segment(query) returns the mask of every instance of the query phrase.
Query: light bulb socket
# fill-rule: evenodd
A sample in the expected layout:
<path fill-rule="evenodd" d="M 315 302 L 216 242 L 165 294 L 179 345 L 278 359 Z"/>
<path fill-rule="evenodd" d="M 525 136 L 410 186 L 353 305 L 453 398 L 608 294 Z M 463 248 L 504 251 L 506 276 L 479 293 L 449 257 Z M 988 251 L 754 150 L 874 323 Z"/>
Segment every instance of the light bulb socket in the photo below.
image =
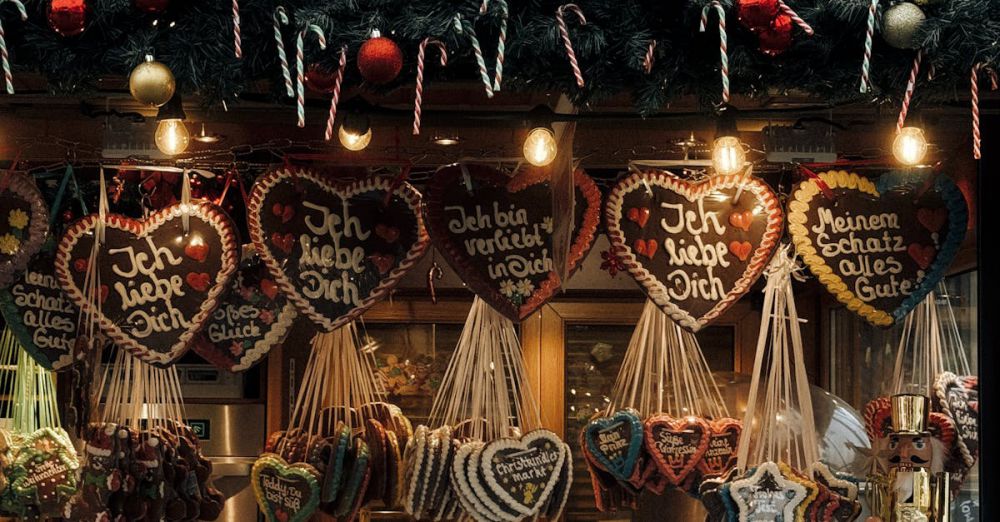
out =
<path fill-rule="evenodd" d="M 351 111 L 346 113 L 344 120 L 342 125 L 345 131 L 359 136 L 367 133 L 371 127 L 371 122 L 369 117 L 363 113 L 355 111 Z"/>
<path fill-rule="evenodd" d="M 719 110 L 717 114 L 717 120 L 716 139 L 729 136 L 738 137 L 737 120 L 737 109 L 730 105 L 724 105 Z"/>
<path fill-rule="evenodd" d="M 171 119 L 177 119 L 182 120 L 186 119 L 186 113 L 184 112 L 182 99 L 179 92 L 175 92 L 168 102 L 160 107 L 155 121 L 161 121 Z"/>

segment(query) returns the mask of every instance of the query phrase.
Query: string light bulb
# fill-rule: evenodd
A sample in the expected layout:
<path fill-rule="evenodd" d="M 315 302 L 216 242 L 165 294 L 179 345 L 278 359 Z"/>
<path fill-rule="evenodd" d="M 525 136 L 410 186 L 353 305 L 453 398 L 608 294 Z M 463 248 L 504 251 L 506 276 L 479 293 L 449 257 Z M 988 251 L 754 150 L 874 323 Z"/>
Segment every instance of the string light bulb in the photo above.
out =
<path fill-rule="evenodd" d="M 523 149 L 523 153 L 526 160 L 531 164 L 535 166 L 542 167 L 549 165 L 555 158 L 557 154 L 557 146 L 554 134 L 552 130 L 546 127 L 536 127 L 529 132 L 524 142 Z"/>
<path fill-rule="evenodd" d="M 190 144 L 190 134 L 183 121 L 186 117 L 180 95 L 175 93 L 167 103 L 160 107 L 157 117 L 158 125 L 154 135 L 154 141 L 159 151 L 168 156 L 173 156 L 184 152 Z"/>
<path fill-rule="evenodd" d="M 897 134 L 892 145 L 892 151 L 895 158 L 904 165 L 911 166 L 919 164 L 925 157 L 928 147 L 927 141 L 922 129 L 918 127 L 903 127 Z"/>
<path fill-rule="evenodd" d="M 370 144 L 372 137 L 371 125 L 368 117 L 361 114 L 353 113 L 348 113 L 338 132 L 338 137 L 340 142 L 345 149 L 352 151 L 360 151 L 366 148 Z"/>
<path fill-rule="evenodd" d="M 731 175 L 740 173 L 744 168 L 746 161 L 746 153 L 742 143 L 738 137 L 735 114 L 735 109 L 727 106 L 722 109 L 719 115 L 717 126 L 716 138 L 713 145 L 712 156 L 712 166 L 717 175 Z"/>

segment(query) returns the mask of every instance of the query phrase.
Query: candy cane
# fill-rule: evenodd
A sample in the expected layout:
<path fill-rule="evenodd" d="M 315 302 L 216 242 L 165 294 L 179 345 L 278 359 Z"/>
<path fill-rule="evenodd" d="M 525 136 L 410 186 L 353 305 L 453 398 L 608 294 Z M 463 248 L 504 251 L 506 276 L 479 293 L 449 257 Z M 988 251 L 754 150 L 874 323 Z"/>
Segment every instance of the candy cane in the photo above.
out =
<path fill-rule="evenodd" d="M 643 66 L 644 71 L 646 74 L 650 74 L 652 70 L 655 58 L 654 55 L 657 44 L 655 40 L 650 40 L 644 57 Z"/>
<path fill-rule="evenodd" d="M 9 56 L 5 38 L 5 33 L 1 20 L 0 23 L 0 61 L 2 61 L 2 66 L 7 94 L 14 94 L 13 78 L 9 60 Z M 19 0 L 0 0 L 0 5 L 5 1 L 13 3 L 18 10 L 22 21 L 27 21 L 27 15 L 25 7 L 21 1 Z"/>
<path fill-rule="evenodd" d="M 421 42 L 418 49 L 416 79 L 414 110 L 413 135 L 419 135 L 421 122 L 421 113 L 423 81 L 425 50 L 426 46 L 430 44 L 438 48 L 440 52 L 440 63 L 442 67 L 447 66 L 447 49 L 443 43 L 435 39 L 427 37 Z"/>
<path fill-rule="evenodd" d="M 341 87 L 343 77 L 346 66 L 347 56 L 347 46 L 343 45 L 340 51 L 338 68 L 335 78 L 332 92 L 331 101 L 324 137 L 326 141 L 332 140 L 334 126 Z"/>
<path fill-rule="evenodd" d="M 789 6 L 783 1 L 779 0 L 778 3 L 779 9 L 797 25 L 808 35 L 813 36 L 814 31 L 810 25 L 804 20 Z"/>
<path fill-rule="evenodd" d="M 981 142 L 979 112 L 978 79 L 978 74 L 981 64 L 975 64 L 971 70 L 971 96 L 972 122 L 973 144 L 973 153 L 974 159 L 981 159 Z"/>
<path fill-rule="evenodd" d="M 902 104 L 897 123 L 897 133 L 901 132 L 902 128 L 904 127 L 905 121 L 919 71 L 923 52 L 922 50 L 918 50 L 913 62 Z"/>
<path fill-rule="evenodd" d="M 472 24 L 467 22 L 463 21 L 460 15 L 456 14 L 453 20 L 454 27 L 458 33 L 467 33 L 474 51 L 475 58 L 478 66 L 482 82 L 483 82 L 486 94 L 488 98 L 492 98 L 494 94 L 491 81 L 488 73 L 480 44 Z"/>
<path fill-rule="evenodd" d="M 713 9 L 718 13 L 719 23 L 720 51 L 720 68 L 722 83 L 722 101 L 725 105 L 730 99 L 729 69 L 728 58 L 726 22 L 726 14 L 724 9 L 718 0 L 713 0 L 703 8 L 699 28 L 699 32 L 705 32 L 707 28 L 708 18 L 710 10 Z"/>
<path fill-rule="evenodd" d="M 508 6 L 506 0 L 497 0 L 501 14 L 501 23 L 499 33 L 496 62 L 494 75 L 493 90 L 498 92 L 501 87 L 501 83 L 505 50 L 505 41 L 507 36 L 508 16 Z"/>
<path fill-rule="evenodd" d="M 284 8 L 280 6 L 275 9 L 273 17 L 273 27 L 279 60 L 288 98 L 295 96 L 288 62 L 281 30 L 281 25 L 286 25 L 290 22 Z"/>
<path fill-rule="evenodd" d="M 872 52 L 873 38 L 877 14 L 877 9 L 879 0 L 871 0 L 868 16 L 865 42 L 864 47 L 864 54 L 862 66 L 860 93 L 867 93 L 871 89 L 870 74 L 870 65 Z"/>
<path fill-rule="evenodd" d="M 587 25 L 587 21 L 579 7 L 571 3 L 560 6 L 556 12 L 556 19 L 559 32 L 561 36 L 570 65 L 579 88 L 583 88 L 585 84 L 569 34 L 567 25 L 565 21 L 565 11 L 572 11 L 577 17 L 581 26 Z"/>
<path fill-rule="evenodd" d="M 241 24 L 239 8 L 239 0 L 232 0 L 232 10 L 233 28 L 234 44 L 235 58 L 242 58 L 241 37 L 241 33 L 240 24 Z"/>
<path fill-rule="evenodd" d="M 309 24 L 297 34 L 296 41 L 296 69 L 297 73 L 296 94 L 297 113 L 298 119 L 297 125 L 301 128 L 305 126 L 305 100 L 304 77 L 304 38 L 307 33 L 311 33 L 316 35 L 320 48 L 325 50 L 326 46 L 325 36 L 322 30 L 319 26 L 313 24 Z"/>

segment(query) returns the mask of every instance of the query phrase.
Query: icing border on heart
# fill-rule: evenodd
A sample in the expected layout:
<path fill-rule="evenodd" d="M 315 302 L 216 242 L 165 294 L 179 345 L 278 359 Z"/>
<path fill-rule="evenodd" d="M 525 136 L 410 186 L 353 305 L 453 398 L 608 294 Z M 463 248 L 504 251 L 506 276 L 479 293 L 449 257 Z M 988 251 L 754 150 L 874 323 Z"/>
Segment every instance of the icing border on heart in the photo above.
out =
<path fill-rule="evenodd" d="M 506 507 L 510 508 L 524 516 L 533 516 L 539 513 L 546 503 L 560 478 L 563 463 L 566 458 L 573 458 L 567 452 L 567 446 L 551 431 L 544 429 L 536 429 L 524 434 L 520 439 L 506 438 L 495 439 L 487 443 L 475 453 L 475 466 L 482 472 L 486 487 L 503 501 Z M 492 468 L 489 464 L 497 453 L 506 449 L 519 449 L 523 450 L 530 447 L 532 443 L 539 440 L 546 441 L 555 445 L 558 454 L 553 470 L 536 498 L 533 506 L 523 505 L 511 496 L 497 481 Z M 477 484 L 473 483 L 473 488 L 476 489 Z"/>
<path fill-rule="evenodd" d="M 105 315 L 93 309 L 101 330 L 118 346 L 127 350 L 141 360 L 152 364 L 165 365 L 177 359 L 187 351 L 195 337 L 209 320 L 218 303 L 218 297 L 228 288 L 229 280 L 238 266 L 238 248 L 236 232 L 230 219 L 221 208 L 206 201 L 196 201 L 186 205 L 174 204 L 153 213 L 146 220 L 138 220 L 116 214 L 106 214 L 104 226 L 144 237 L 170 221 L 183 218 L 185 211 L 189 217 L 203 221 L 219 234 L 221 269 L 215 276 L 198 311 L 190 319 L 191 326 L 182 334 L 166 353 L 153 352 L 125 332 Z M 92 310 L 92 304 L 74 282 L 71 264 L 72 251 L 82 237 L 92 234 L 102 218 L 98 214 L 90 214 L 78 220 L 66 229 L 57 247 L 55 265 L 57 278 L 64 291 L 84 313 Z"/>
<path fill-rule="evenodd" d="M 33 178 L 21 173 L 4 173 L 0 182 L 5 185 L 0 194 L 10 192 L 12 196 L 20 199 L 28 204 L 30 213 L 27 230 L 19 245 L 12 254 L 3 254 L 10 257 L 4 262 L 0 263 L 0 287 L 5 288 L 13 282 L 16 274 L 22 272 L 27 266 L 31 258 L 40 251 L 49 232 L 49 211 L 42 195 Z M 3 216 L 5 220 L 9 216 Z"/>
<path fill-rule="evenodd" d="M 810 270 L 830 293 L 850 310 L 876 326 L 889 327 L 900 321 L 935 288 L 954 258 L 964 239 L 968 218 L 968 211 L 963 194 L 947 176 L 939 176 L 934 184 L 948 212 L 948 228 L 932 263 L 924 270 L 925 274 L 908 297 L 901 302 L 898 308 L 891 311 L 879 310 L 861 300 L 833 270 L 819 254 L 811 239 L 805 225 L 810 201 L 822 194 L 818 181 L 812 178 L 802 181 L 792 194 L 788 204 L 788 230 L 796 250 Z M 832 190 L 840 188 L 856 191 L 876 197 L 896 189 L 914 186 L 918 189 L 923 180 L 915 181 L 912 175 L 901 171 L 894 171 L 883 174 L 878 180 L 877 184 L 866 178 L 846 171 L 828 171 L 818 174 L 818 178 Z"/>
<path fill-rule="evenodd" d="M 633 410 L 618 410 L 610 416 L 592 419 L 584 429 L 582 446 L 586 446 L 586 454 L 598 463 L 598 465 L 621 481 L 627 481 L 634 471 L 644 446 L 643 439 L 644 433 L 643 422 Z M 616 465 L 600 448 L 595 435 L 619 423 L 626 423 L 630 425 L 631 440 L 628 440 L 624 458 Z"/>
<path fill-rule="evenodd" d="M 421 194 L 408 183 L 396 181 L 386 177 L 371 177 L 347 183 L 333 183 L 323 176 L 310 171 L 281 169 L 268 172 L 256 181 L 250 194 L 246 212 L 250 237 L 261 257 L 278 283 L 280 289 L 297 307 L 301 313 L 326 331 L 331 331 L 356 318 L 387 295 L 425 253 L 429 240 L 424 224 Z M 303 297 L 273 255 L 265 240 L 265 233 L 261 228 L 259 215 L 268 210 L 263 208 L 267 193 L 285 180 L 305 179 L 321 187 L 329 194 L 339 195 L 347 199 L 359 194 L 376 191 L 390 192 L 405 204 L 413 214 L 417 227 L 416 239 L 405 256 L 393 270 L 382 279 L 372 292 L 347 313 L 332 320 L 316 310 L 309 300 Z"/>
<path fill-rule="evenodd" d="M 763 272 L 780 239 L 784 226 L 784 212 L 777 198 L 768 185 L 756 177 L 739 175 L 715 176 L 701 182 L 693 183 L 661 170 L 648 170 L 641 172 L 633 172 L 616 183 L 608 195 L 604 211 L 608 237 L 618 256 L 645 293 L 676 322 L 685 329 L 696 332 L 718 317 L 747 292 Z M 619 223 L 623 215 L 623 206 L 626 195 L 637 190 L 646 190 L 647 186 L 656 186 L 683 196 L 691 202 L 717 189 L 742 187 L 747 197 L 757 197 L 769 214 L 766 227 L 759 244 L 753 252 L 741 277 L 734 282 L 732 289 L 703 316 L 696 318 L 668 298 L 666 286 L 644 267 L 627 241 Z"/>
<path fill-rule="evenodd" d="M 504 190 L 513 195 L 528 188 L 548 182 L 548 170 L 541 168 L 523 167 L 513 177 L 489 166 L 473 164 L 467 165 L 453 164 L 441 167 L 435 173 L 428 185 L 425 209 L 427 216 L 427 227 L 435 246 L 467 286 L 492 307 L 514 322 L 519 322 L 540 308 L 553 297 L 566 282 L 560 282 L 555 270 L 550 272 L 521 304 L 517 305 L 502 295 L 498 287 L 486 280 L 474 267 L 478 260 L 475 256 L 470 256 L 454 241 L 453 234 L 449 231 L 444 209 L 444 192 L 455 183 L 461 183 L 466 171 L 472 178 L 494 190 Z M 592 178 L 582 169 L 575 169 L 573 173 L 574 185 L 574 197 L 578 189 L 587 204 L 579 227 L 573 231 L 567 259 L 567 281 L 580 266 L 593 245 L 601 217 L 601 192 Z"/>
<path fill-rule="evenodd" d="M 310 518 L 316 510 L 320 503 L 319 480 L 314 468 L 310 464 L 300 463 L 290 464 L 278 455 L 271 453 L 264 453 L 256 460 L 251 469 L 251 483 L 258 506 L 269 522 L 304 522 Z M 307 499 L 303 499 L 303 504 L 295 516 L 284 521 L 279 521 L 276 514 L 270 509 L 270 505 L 264 500 L 264 493 L 260 481 L 261 474 L 266 467 L 274 471 L 279 477 L 286 476 L 293 476 L 305 481 L 313 494 Z"/>
<path fill-rule="evenodd" d="M 963 435 L 965 428 L 956 417 L 948 397 L 950 388 L 957 387 L 969 393 L 970 388 L 966 383 L 970 376 L 959 376 L 951 372 L 944 372 L 935 379 L 933 387 L 935 395 L 934 399 L 943 415 L 951 419 L 955 430 L 955 442 L 964 464 L 970 468 L 974 466 L 979 452 L 977 448 L 970 448 L 967 442 L 970 438 Z M 978 431 L 980 420 L 978 413 L 978 408 L 973 408 L 970 404 L 970 410 L 975 411 L 977 442 L 978 444 Z M 978 399 L 978 377 L 974 377 L 976 381 L 976 394 Z"/>

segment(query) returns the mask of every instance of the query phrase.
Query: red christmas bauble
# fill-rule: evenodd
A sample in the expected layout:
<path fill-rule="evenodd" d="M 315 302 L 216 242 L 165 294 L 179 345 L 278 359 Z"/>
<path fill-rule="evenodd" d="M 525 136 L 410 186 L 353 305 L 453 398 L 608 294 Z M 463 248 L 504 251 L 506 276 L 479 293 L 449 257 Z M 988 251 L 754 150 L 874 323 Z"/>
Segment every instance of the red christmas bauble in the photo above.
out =
<path fill-rule="evenodd" d="M 359 50 L 357 60 L 361 76 L 368 82 L 375 84 L 385 84 L 394 80 L 399 74 L 402 68 L 403 58 L 402 51 L 394 41 L 385 37 L 374 37 L 366 41 Z"/>
<path fill-rule="evenodd" d="M 56 32 L 62 36 L 74 36 L 83 32 L 85 28 L 87 7 L 86 0 L 51 0 L 48 12 L 48 21 L 51 28 Z"/>
<path fill-rule="evenodd" d="M 304 80 L 305 86 L 313 92 L 322 93 L 328 93 L 332 92 L 336 78 L 336 70 L 332 71 L 323 66 L 316 64 L 310 64 L 304 76 Z"/>
<path fill-rule="evenodd" d="M 762 52 L 770 56 L 775 56 L 784 52 L 791 46 L 793 38 L 793 23 L 790 17 L 784 14 L 779 14 L 767 29 L 758 33 L 759 45 Z"/>
<path fill-rule="evenodd" d="M 158 14 L 166 10 L 169 6 L 170 0 L 134 0 L 134 4 L 135 8 L 145 13 Z"/>
<path fill-rule="evenodd" d="M 737 16 L 740 22 L 750 30 L 756 33 L 769 30 L 772 22 L 779 13 L 779 5 L 778 0 L 739 0 L 737 7 Z"/>

